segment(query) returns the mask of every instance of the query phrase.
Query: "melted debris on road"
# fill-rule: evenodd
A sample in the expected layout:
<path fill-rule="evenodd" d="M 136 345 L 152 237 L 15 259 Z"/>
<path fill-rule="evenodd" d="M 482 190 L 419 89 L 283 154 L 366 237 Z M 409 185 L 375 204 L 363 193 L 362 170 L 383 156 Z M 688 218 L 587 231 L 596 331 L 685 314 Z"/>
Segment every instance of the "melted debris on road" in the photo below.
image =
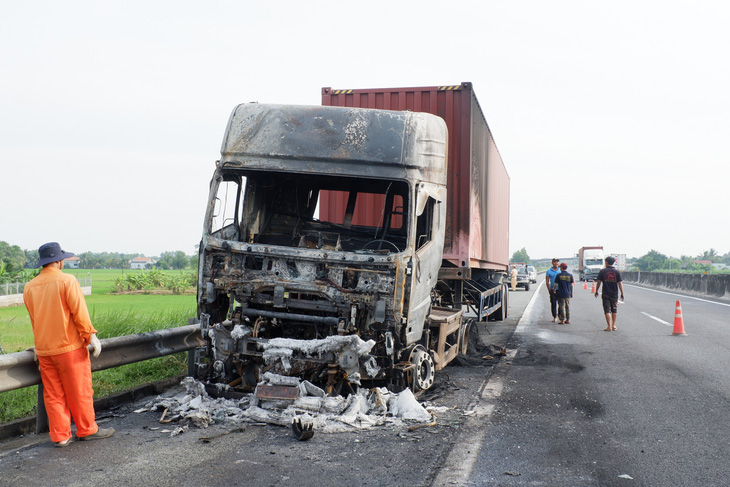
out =
<path fill-rule="evenodd" d="M 418 402 L 412 392 L 408 389 L 396 394 L 384 388 L 362 389 L 346 398 L 341 396 L 327 397 L 323 390 L 306 381 L 270 373 L 266 373 L 259 387 L 274 386 L 297 389 L 296 397 L 289 398 L 271 397 L 261 398 L 256 392 L 237 399 L 213 398 L 208 395 L 203 384 L 187 376 L 181 383 L 185 391 L 170 397 L 159 396 L 135 412 L 164 411 L 160 421 L 164 423 L 188 420 L 200 428 L 207 428 L 210 424 L 251 422 L 290 426 L 295 419 L 312 424 L 319 433 L 337 433 L 369 428 L 386 424 L 406 427 L 407 423 L 430 423 L 433 419 L 432 414 Z"/>

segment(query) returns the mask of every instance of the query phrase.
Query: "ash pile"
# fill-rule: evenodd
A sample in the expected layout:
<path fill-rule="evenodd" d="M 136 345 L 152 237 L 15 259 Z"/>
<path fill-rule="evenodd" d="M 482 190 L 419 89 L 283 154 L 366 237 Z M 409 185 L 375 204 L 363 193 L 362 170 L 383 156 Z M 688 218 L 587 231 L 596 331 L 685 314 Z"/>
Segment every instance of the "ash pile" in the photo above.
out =
<path fill-rule="evenodd" d="M 161 423 L 175 422 L 185 426 L 175 431 L 186 431 L 189 422 L 202 429 L 214 424 L 265 423 L 289 427 L 293 424 L 305 424 L 319 433 L 337 433 L 364 429 L 385 425 L 393 427 L 406 427 L 414 423 L 430 423 L 434 417 L 415 397 L 409 389 L 396 393 L 390 392 L 386 388 L 360 389 L 356 393 L 346 396 L 327 396 L 324 390 L 305 380 L 266 372 L 254 392 L 237 399 L 213 398 L 206 391 L 204 384 L 188 376 L 181 381 L 184 391 L 168 397 L 159 396 L 135 412 L 162 411 Z"/>

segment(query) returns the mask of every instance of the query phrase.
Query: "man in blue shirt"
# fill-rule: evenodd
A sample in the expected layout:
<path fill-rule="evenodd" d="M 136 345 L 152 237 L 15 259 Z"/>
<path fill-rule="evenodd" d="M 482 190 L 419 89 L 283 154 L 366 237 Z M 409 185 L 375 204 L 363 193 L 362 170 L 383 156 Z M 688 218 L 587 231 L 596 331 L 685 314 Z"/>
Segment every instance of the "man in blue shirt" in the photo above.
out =
<path fill-rule="evenodd" d="M 561 271 L 555 278 L 554 283 L 554 287 L 558 301 L 558 315 L 560 324 L 570 324 L 570 299 L 573 295 L 574 279 L 572 275 L 567 270 L 567 264 L 563 262 L 560 266 Z"/>
<path fill-rule="evenodd" d="M 553 289 L 555 278 L 560 272 L 558 267 L 559 263 L 559 259 L 553 257 L 552 262 L 552 267 L 546 271 L 546 285 L 548 290 L 550 301 L 551 312 L 552 316 L 552 322 L 556 322 L 557 314 L 557 295 Z"/>

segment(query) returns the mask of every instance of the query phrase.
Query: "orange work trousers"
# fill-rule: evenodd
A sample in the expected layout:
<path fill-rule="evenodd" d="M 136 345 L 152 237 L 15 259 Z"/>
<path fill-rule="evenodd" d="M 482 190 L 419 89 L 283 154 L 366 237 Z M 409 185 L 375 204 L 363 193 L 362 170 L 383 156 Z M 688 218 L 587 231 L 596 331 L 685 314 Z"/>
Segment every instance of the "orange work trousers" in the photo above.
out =
<path fill-rule="evenodd" d="M 44 401 L 48 417 L 51 441 L 56 442 L 63 441 L 71 437 L 71 416 L 76 424 L 78 438 L 94 434 L 98 431 L 93 403 L 92 378 L 89 353 L 85 346 L 75 350 L 58 355 L 46 356 L 38 356 L 39 365 L 44 389 Z"/>

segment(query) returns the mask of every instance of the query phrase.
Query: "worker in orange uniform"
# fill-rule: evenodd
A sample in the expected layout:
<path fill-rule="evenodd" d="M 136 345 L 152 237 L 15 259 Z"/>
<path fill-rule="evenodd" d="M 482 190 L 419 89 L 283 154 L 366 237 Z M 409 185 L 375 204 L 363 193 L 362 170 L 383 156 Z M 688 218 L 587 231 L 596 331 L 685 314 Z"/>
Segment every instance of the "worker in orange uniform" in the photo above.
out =
<path fill-rule="evenodd" d="M 26 285 L 23 294 L 26 307 L 29 313 L 34 336 L 35 352 L 39 364 L 44 391 L 44 401 L 49 422 L 50 436 L 56 447 L 65 447 L 75 440 L 71 432 L 71 416 L 76 424 L 77 439 L 88 440 L 106 438 L 114 434 L 114 428 L 98 428 L 95 419 L 90 358 L 87 345 L 92 345 L 94 357 L 98 357 L 101 351 L 101 344 L 91 323 L 87 307 L 79 283 L 75 277 L 62 272 L 63 260 L 72 257 L 73 253 L 63 251 L 57 242 L 43 244 L 39 249 L 39 261 L 37 267 L 43 266 L 41 273 Z"/>

